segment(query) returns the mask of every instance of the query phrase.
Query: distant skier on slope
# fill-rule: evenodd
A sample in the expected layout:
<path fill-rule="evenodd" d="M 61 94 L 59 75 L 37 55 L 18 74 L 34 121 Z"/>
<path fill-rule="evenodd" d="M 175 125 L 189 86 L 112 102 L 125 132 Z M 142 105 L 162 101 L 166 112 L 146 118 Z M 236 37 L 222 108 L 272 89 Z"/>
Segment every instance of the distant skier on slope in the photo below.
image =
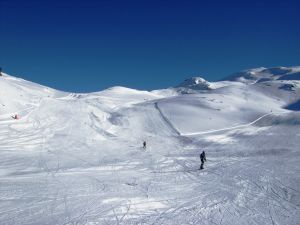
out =
<path fill-rule="evenodd" d="M 146 141 L 144 141 L 143 144 L 143 148 L 146 149 Z"/>
<path fill-rule="evenodd" d="M 19 115 L 15 114 L 15 115 L 11 117 L 16 120 L 20 119 Z"/>
<path fill-rule="evenodd" d="M 200 154 L 201 165 L 200 166 L 200 170 L 204 169 L 204 168 L 203 165 L 204 167 L 204 162 L 206 162 L 206 156 L 205 151 L 201 151 L 203 152 Z"/>

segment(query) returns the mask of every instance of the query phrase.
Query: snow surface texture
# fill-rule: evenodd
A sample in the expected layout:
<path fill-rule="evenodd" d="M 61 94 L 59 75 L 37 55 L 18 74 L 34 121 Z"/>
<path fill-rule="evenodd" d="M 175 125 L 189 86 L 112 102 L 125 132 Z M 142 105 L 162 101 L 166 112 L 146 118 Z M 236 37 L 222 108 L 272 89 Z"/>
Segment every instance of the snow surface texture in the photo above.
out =
<path fill-rule="evenodd" d="M 192 224 L 259 225 L 264 224 L 279 225 L 300 225 L 300 219 L 300 94 L 299 67 L 281 68 L 260 68 L 241 72 L 219 82 L 208 82 L 201 78 L 193 78 L 184 82 L 177 87 L 149 92 L 134 90 L 122 87 L 114 87 L 100 92 L 84 94 L 62 92 L 4 74 L 0 80 L 0 225 L 32 225 L 163 224 L 173 225 Z M 199 153 L 206 150 L 207 160 L 202 171 L 198 170 L 200 164 Z M 142 149 L 142 143 L 147 140 L 147 149 Z M 18 121 L 11 117 L 16 114 L 21 117 Z"/>

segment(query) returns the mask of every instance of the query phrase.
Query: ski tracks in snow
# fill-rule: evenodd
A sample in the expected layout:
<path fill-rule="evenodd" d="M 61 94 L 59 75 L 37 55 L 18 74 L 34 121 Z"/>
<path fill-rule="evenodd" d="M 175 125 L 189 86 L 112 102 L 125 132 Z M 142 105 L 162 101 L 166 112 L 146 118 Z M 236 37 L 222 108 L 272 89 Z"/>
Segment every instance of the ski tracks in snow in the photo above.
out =
<path fill-rule="evenodd" d="M 159 108 L 158 102 L 155 102 L 154 104 L 156 109 L 158 110 L 162 118 L 170 129 L 171 130 L 176 134 L 179 136 L 192 136 L 208 134 L 213 133 L 226 131 L 244 128 L 253 125 L 259 121 L 271 115 L 278 115 L 288 113 L 288 112 L 275 113 L 273 112 L 267 113 L 260 116 L 251 122 L 234 126 L 217 129 L 213 130 L 209 130 L 198 132 L 185 133 L 181 133 L 173 124 L 164 114 L 160 107 Z"/>
<path fill-rule="evenodd" d="M 155 101 L 154 105 L 155 107 L 158 111 L 161 117 L 165 122 L 170 129 L 171 130 L 177 135 L 181 135 L 180 133 L 174 126 L 170 121 L 164 114 L 160 108 L 157 101 L 156 103 Z"/>

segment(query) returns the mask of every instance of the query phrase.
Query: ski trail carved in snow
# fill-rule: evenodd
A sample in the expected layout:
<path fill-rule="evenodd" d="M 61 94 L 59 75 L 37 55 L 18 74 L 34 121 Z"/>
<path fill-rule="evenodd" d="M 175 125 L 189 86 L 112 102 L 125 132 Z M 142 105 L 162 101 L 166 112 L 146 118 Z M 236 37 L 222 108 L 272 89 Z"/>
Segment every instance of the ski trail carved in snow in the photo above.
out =
<path fill-rule="evenodd" d="M 253 121 L 249 123 L 239 125 L 235 126 L 229 127 L 213 130 L 209 130 L 200 132 L 186 133 L 180 133 L 174 126 L 169 119 L 165 116 L 160 108 L 159 109 L 158 102 L 155 102 L 154 104 L 156 109 L 158 110 L 162 118 L 170 128 L 172 130 L 178 135 L 181 136 L 189 136 L 206 134 L 213 133 L 217 132 L 230 130 L 237 129 L 253 125 L 254 124 L 264 118 L 268 116 L 273 114 L 273 115 L 277 113 L 272 113 L 274 112 L 267 113 L 259 117 Z"/>
<path fill-rule="evenodd" d="M 181 135 L 181 134 L 173 125 L 169 120 L 163 113 L 159 107 L 158 104 L 158 102 L 155 102 L 154 105 L 155 107 L 158 111 L 162 118 L 166 123 L 170 129 L 176 133 L 177 135 Z"/>
<path fill-rule="evenodd" d="M 216 132 L 223 131 L 231 130 L 245 127 L 250 126 L 254 124 L 260 120 L 270 115 L 275 114 L 273 113 L 269 113 L 265 114 L 259 117 L 253 121 L 249 123 L 245 124 L 243 124 L 235 126 L 225 128 L 213 130 L 204 131 L 202 132 L 198 132 L 182 134 L 180 135 L 186 136 L 199 135 L 212 133 Z"/>

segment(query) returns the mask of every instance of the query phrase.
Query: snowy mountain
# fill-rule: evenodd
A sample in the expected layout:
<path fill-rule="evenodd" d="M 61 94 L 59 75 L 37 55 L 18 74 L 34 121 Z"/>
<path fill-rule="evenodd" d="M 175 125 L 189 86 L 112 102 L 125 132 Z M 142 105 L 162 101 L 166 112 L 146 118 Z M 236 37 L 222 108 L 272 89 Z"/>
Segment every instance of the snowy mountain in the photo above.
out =
<path fill-rule="evenodd" d="M 0 225 L 89 224 L 228 224 L 267 224 L 298 225 L 300 220 L 300 152 L 299 148 L 300 142 L 300 67 L 279 67 L 244 70 L 218 82 L 209 82 L 199 77 L 187 79 L 174 88 L 150 91 L 143 91 L 120 87 L 114 87 L 95 93 L 70 93 L 59 91 L 4 74 L 0 78 Z M 199 154 L 205 149 L 207 160 L 202 171 L 198 170 L 200 165 Z M 143 140 L 147 142 L 147 149 L 142 148 Z"/>
<path fill-rule="evenodd" d="M 233 81 L 237 81 L 246 83 L 261 82 L 279 80 L 300 80 L 300 67 L 290 67 L 292 68 L 282 67 L 266 68 L 262 67 L 262 68 L 251 69 L 242 71 L 232 75 L 224 79 L 225 80 Z"/>
<path fill-rule="evenodd" d="M 207 81 L 204 79 L 200 77 L 192 77 L 192 78 L 184 80 L 181 84 L 179 84 L 177 88 L 186 89 L 203 90 L 207 90 L 211 89 L 211 84 Z"/>

